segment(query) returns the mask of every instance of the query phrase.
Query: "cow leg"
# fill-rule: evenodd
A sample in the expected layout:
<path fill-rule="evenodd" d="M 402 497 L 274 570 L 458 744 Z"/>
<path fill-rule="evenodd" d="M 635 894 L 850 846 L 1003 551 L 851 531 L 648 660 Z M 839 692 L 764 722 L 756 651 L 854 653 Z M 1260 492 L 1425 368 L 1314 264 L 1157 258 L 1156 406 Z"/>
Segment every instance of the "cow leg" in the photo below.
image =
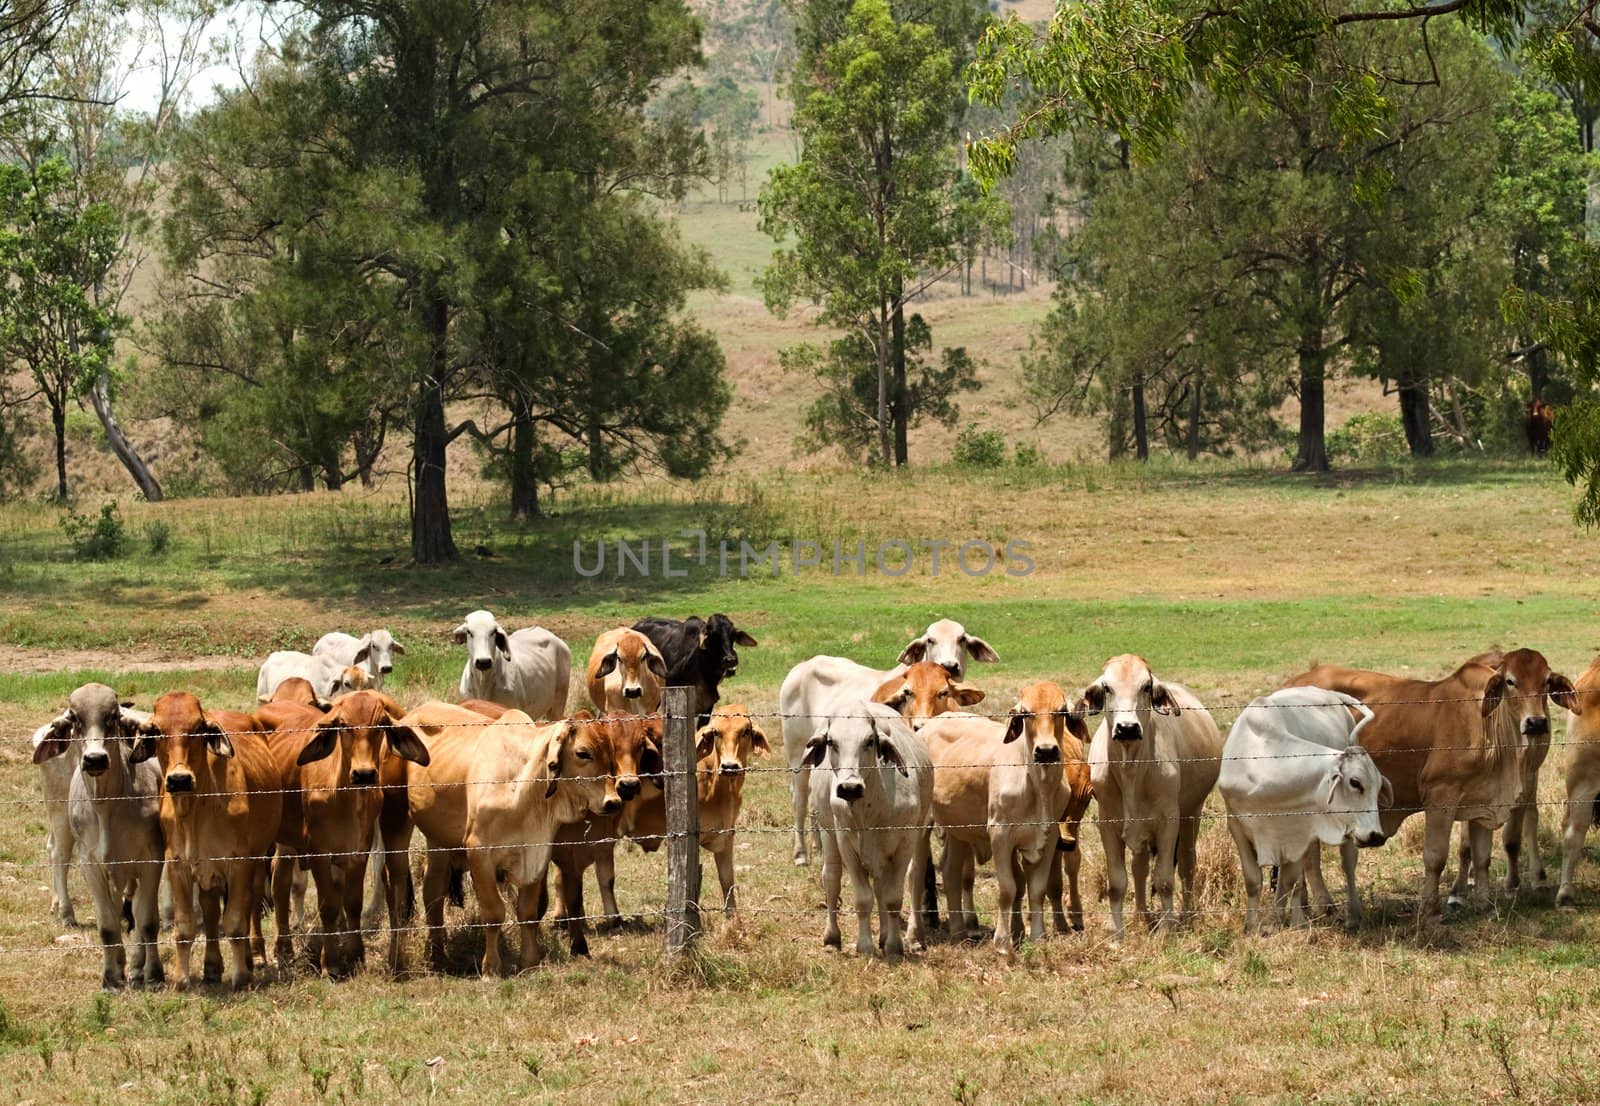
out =
<path fill-rule="evenodd" d="M 1013 916 L 1018 894 L 1017 867 L 1014 859 L 1012 842 L 998 837 L 991 839 L 991 850 L 997 888 L 997 899 L 993 940 L 996 949 L 1010 953 L 1013 949 Z"/>
<path fill-rule="evenodd" d="M 369 856 L 364 871 L 363 909 L 359 924 L 364 933 L 375 935 L 382 925 L 386 904 L 384 889 L 385 875 L 385 846 L 380 826 L 375 825 Z"/>
<path fill-rule="evenodd" d="M 1278 899 L 1280 911 L 1286 897 L 1288 909 L 1288 924 L 1295 928 L 1304 928 L 1308 923 L 1307 902 L 1304 897 L 1304 884 L 1302 880 L 1304 869 L 1304 858 L 1297 860 L 1283 860 L 1279 867 L 1279 876 Z"/>
<path fill-rule="evenodd" d="M 802 768 L 791 772 L 790 781 L 794 820 L 793 862 L 797 866 L 806 866 L 809 862 L 805 831 L 810 792 L 811 770 Z M 818 831 L 813 821 L 811 829 L 814 838 Z"/>
<path fill-rule="evenodd" d="M 1032 864 L 1022 866 L 1027 878 L 1031 918 L 1030 939 L 1035 942 L 1041 942 L 1045 939 L 1044 906 L 1052 871 L 1056 872 L 1059 881 L 1059 868 L 1053 832 L 1044 844 L 1042 853 Z"/>
<path fill-rule="evenodd" d="M 410 891 L 409 850 L 404 840 L 392 840 L 386 836 L 383 866 L 383 880 L 390 929 L 388 955 L 389 968 L 393 974 L 401 974 L 405 969 L 406 916 Z"/>
<path fill-rule="evenodd" d="M 539 924 L 542 913 L 544 878 L 517 889 L 517 912 L 520 935 L 518 954 L 519 970 L 525 971 L 537 966 L 543 957 L 539 941 Z M 578 885 L 581 899 L 581 877 Z M 577 915 L 582 918 L 581 906 Z"/>
<path fill-rule="evenodd" d="M 826 922 L 823 943 L 825 947 L 840 949 L 842 942 L 838 918 L 841 894 L 842 866 L 836 835 L 831 830 L 822 836 L 822 850 L 823 858 L 822 879 L 826 916 Z"/>
<path fill-rule="evenodd" d="M 1045 894 L 1050 906 L 1055 930 L 1059 935 L 1069 932 L 1068 920 L 1064 908 L 1064 892 L 1063 871 L 1065 856 L 1063 849 L 1065 841 L 1058 838 L 1048 846 L 1049 855 L 1045 862 L 1047 869 L 1046 887 Z"/>
<path fill-rule="evenodd" d="M 293 933 L 295 928 L 291 919 L 291 907 L 296 869 L 295 856 L 280 847 L 273 867 L 271 880 L 276 933 L 275 946 L 275 958 L 280 978 L 287 978 L 292 971 L 294 951 Z"/>
<path fill-rule="evenodd" d="M 594 864 L 604 915 L 602 925 L 606 928 L 620 928 L 623 922 L 615 892 L 615 870 L 614 855 L 615 843 L 600 847 L 597 851 Z M 578 890 L 581 898 L 581 872 L 578 879 Z"/>
<path fill-rule="evenodd" d="M 1062 859 L 1067 887 L 1068 909 L 1068 920 L 1073 932 L 1082 932 L 1084 928 L 1084 917 L 1080 886 L 1080 873 L 1083 856 L 1081 845 L 1081 838 L 1076 823 L 1073 828 L 1074 832 L 1074 839 L 1070 847 L 1062 855 Z"/>
<path fill-rule="evenodd" d="M 501 942 L 504 936 L 505 905 L 498 887 L 492 858 L 477 850 L 468 853 L 468 867 L 478 904 L 484 939 L 484 951 L 480 966 L 480 975 L 485 978 L 499 976 L 502 964 Z"/>
<path fill-rule="evenodd" d="M 892 854 L 879 858 L 879 867 L 871 873 L 873 894 L 878 904 L 881 946 L 884 956 L 890 958 L 902 957 L 906 951 L 901 925 L 901 911 L 903 907 L 905 890 L 912 857 L 909 851 L 903 847 Z"/>
<path fill-rule="evenodd" d="M 1487 905 L 1492 899 L 1492 890 L 1489 878 L 1490 862 L 1493 854 L 1494 834 L 1494 827 L 1487 823 L 1471 822 L 1463 828 L 1470 842 L 1475 878 L 1475 900 Z"/>
<path fill-rule="evenodd" d="M 1194 917 L 1199 906 L 1195 890 L 1195 876 L 1197 868 L 1197 841 L 1200 825 L 1198 818 L 1179 822 L 1176 850 L 1177 875 L 1181 882 L 1183 918 L 1186 922 Z"/>
<path fill-rule="evenodd" d="M 202 981 L 208 983 L 221 982 L 223 971 L 222 936 L 223 885 L 219 882 L 209 887 L 201 887 L 198 893 L 201 925 L 206 941 L 202 967 Z"/>
<path fill-rule="evenodd" d="M 134 939 L 140 954 L 137 966 L 139 977 L 136 981 L 149 986 L 159 985 L 164 979 L 158 944 L 160 913 L 161 862 L 147 861 L 137 865 L 137 882 L 134 897 Z"/>
<path fill-rule="evenodd" d="M 289 854 L 288 864 L 291 889 L 292 906 L 291 925 L 295 931 L 303 930 L 305 922 L 305 903 L 310 877 L 308 872 L 302 868 L 293 854 Z M 273 876 L 276 884 L 276 869 Z"/>
<path fill-rule="evenodd" d="M 712 854 L 715 861 L 725 916 L 731 920 L 737 913 L 733 849 L 733 838 L 729 835 L 721 838 Z"/>
<path fill-rule="evenodd" d="M 121 929 L 122 897 L 111 881 L 107 865 L 87 860 L 81 867 L 81 874 L 88 890 L 93 905 L 103 953 L 102 987 L 109 990 L 120 989 L 126 984 L 125 951 Z"/>
<path fill-rule="evenodd" d="M 1549 879 L 1538 838 L 1540 818 L 1540 808 L 1537 801 L 1537 781 L 1530 792 L 1524 816 L 1524 839 L 1527 843 L 1529 873 L 1537 890 L 1547 890 L 1549 886 Z"/>
<path fill-rule="evenodd" d="M 1321 869 L 1321 842 L 1313 841 L 1302 865 L 1302 870 L 1308 897 L 1316 903 L 1318 916 L 1328 916 L 1334 912 L 1334 904 Z"/>
<path fill-rule="evenodd" d="M 565 855 L 554 865 L 559 883 L 562 908 L 562 919 L 565 923 L 569 938 L 571 953 L 574 957 L 590 955 L 586 939 L 585 910 L 583 899 L 583 868 L 569 858 L 572 851 L 564 851 Z"/>
<path fill-rule="evenodd" d="M 1425 810 L 1426 823 L 1423 854 L 1424 872 L 1420 908 L 1424 917 L 1439 913 L 1439 888 L 1444 868 L 1448 858 L 1453 810 Z"/>
<path fill-rule="evenodd" d="M 1115 938 L 1119 940 L 1123 937 L 1124 929 L 1123 912 L 1128 880 L 1122 837 L 1109 824 L 1109 818 L 1121 815 L 1104 815 L 1100 825 L 1106 868 L 1109 906 Z"/>
<path fill-rule="evenodd" d="M 172 897 L 174 910 L 175 984 L 178 990 L 186 990 L 189 984 L 191 952 L 196 930 L 195 919 L 195 897 L 192 879 L 185 870 L 187 866 L 169 859 L 166 863 L 167 882 L 172 888 Z"/>
<path fill-rule="evenodd" d="M 338 975 L 342 967 L 339 953 L 342 906 L 342 893 L 338 887 L 330 856 L 318 856 L 311 859 L 311 876 L 315 884 L 317 894 L 318 932 L 316 936 L 316 948 L 312 955 L 312 966 L 334 978 Z"/>
<path fill-rule="evenodd" d="M 428 946 L 431 965 L 436 972 L 443 972 L 447 965 L 444 940 L 444 915 L 446 894 L 451 873 L 452 861 L 449 853 L 430 848 L 427 855 L 423 886 L 425 921 L 428 931 Z"/>
<path fill-rule="evenodd" d="M 965 909 L 964 892 L 964 864 L 967 846 L 955 838 L 954 834 L 948 834 L 941 859 L 942 873 L 947 902 L 947 931 L 953 938 L 960 939 L 966 935 L 970 920 Z"/>
<path fill-rule="evenodd" d="M 50 822 L 47 844 L 51 874 L 52 896 L 51 908 L 64 927 L 76 927 L 77 923 L 69 892 L 69 877 L 75 840 L 66 803 L 51 803 L 50 808 Z"/>
<path fill-rule="evenodd" d="M 1563 820 L 1562 861 L 1561 875 L 1556 899 L 1558 907 L 1569 909 L 1575 908 L 1575 892 L 1574 881 L 1577 869 L 1582 857 L 1586 835 L 1594 821 L 1596 801 L 1600 796 L 1600 780 L 1569 780 L 1567 798 Z"/>
<path fill-rule="evenodd" d="M 1153 921 L 1147 894 L 1149 887 L 1149 862 L 1150 858 L 1147 846 L 1138 846 L 1131 850 L 1131 872 L 1135 901 L 1135 913 L 1148 928 L 1152 926 Z"/>
<path fill-rule="evenodd" d="M 1254 848 L 1238 818 L 1230 815 L 1227 819 L 1227 824 L 1240 859 L 1245 898 L 1244 933 L 1249 934 L 1258 933 L 1260 929 L 1259 906 L 1263 880 L 1261 868 L 1257 860 Z"/>
<path fill-rule="evenodd" d="M 1359 848 L 1355 842 L 1347 838 L 1340 845 L 1340 855 L 1346 890 L 1346 923 L 1349 928 L 1354 929 L 1360 926 L 1362 918 L 1361 898 L 1356 879 Z"/>
<path fill-rule="evenodd" d="M 252 919 L 256 916 L 260 895 L 257 867 L 260 862 L 250 861 L 235 861 L 230 866 L 227 878 L 227 900 L 222 920 L 232 962 L 231 985 L 234 990 L 244 989 L 251 981 L 253 969 L 251 939 Z"/>
<path fill-rule="evenodd" d="M 347 973 L 365 965 L 365 928 L 362 923 L 367 869 L 370 857 L 370 851 L 355 856 L 339 858 L 334 869 L 341 898 L 341 923 L 344 969 Z"/>
<path fill-rule="evenodd" d="M 852 841 L 849 847 L 843 847 L 839 850 L 850 877 L 858 926 L 858 933 L 855 948 L 857 956 L 872 957 L 875 948 L 871 930 L 871 919 L 877 897 L 874 893 L 872 874 L 866 868 Z"/>

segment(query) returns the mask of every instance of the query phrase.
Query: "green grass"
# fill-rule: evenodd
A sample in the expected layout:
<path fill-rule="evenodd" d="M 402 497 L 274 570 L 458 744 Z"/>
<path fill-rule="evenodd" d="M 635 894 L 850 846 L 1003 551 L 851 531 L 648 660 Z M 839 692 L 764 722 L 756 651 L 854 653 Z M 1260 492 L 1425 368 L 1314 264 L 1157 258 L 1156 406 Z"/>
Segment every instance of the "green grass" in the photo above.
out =
<path fill-rule="evenodd" d="M 769 711 L 787 667 L 818 651 L 889 664 L 905 640 L 936 616 L 957 617 L 999 649 L 1003 662 L 969 672 L 999 710 L 1021 684 L 1043 676 L 1076 691 L 1112 652 L 1141 651 L 1162 675 L 1194 686 L 1226 727 L 1240 703 L 1317 660 L 1438 674 L 1491 643 L 1535 645 L 1574 677 L 1600 649 L 1600 546 L 1570 524 L 1570 492 L 1541 467 L 1521 463 L 1412 465 L 1306 480 L 1256 466 L 1159 464 L 856 475 L 790 473 L 690 488 L 580 489 L 556 501 L 556 517 L 526 527 L 502 523 L 490 490 L 470 488 L 458 502 L 458 542 L 490 545 L 496 556 L 437 571 L 406 566 L 403 504 L 388 496 L 122 505 L 131 532 L 157 518 L 173 528 L 169 552 L 95 565 L 71 560 L 50 508 L 0 507 L 0 886 L 0 1076 L 18 1100 L 296 1103 L 466 1097 L 485 1102 L 828 1101 L 1338 1102 L 1587 1101 L 1598 1097 L 1600 871 L 1591 855 L 1579 878 L 1581 913 L 1556 913 L 1546 892 L 1441 925 L 1414 917 L 1419 835 L 1411 829 L 1361 863 L 1369 923 L 1254 939 L 1239 933 L 1237 858 L 1219 821 L 1201 835 L 1202 915 L 1187 932 L 1109 943 L 1097 838 L 1085 841 L 1086 935 L 1053 938 L 1008 961 L 987 948 L 940 944 L 897 966 L 823 953 L 815 873 L 789 864 L 787 773 L 752 774 L 736 856 L 745 916 L 735 925 L 711 915 L 702 952 L 690 965 L 665 964 L 655 925 L 591 937 L 593 961 L 571 961 L 562 938 L 547 932 L 548 965 L 524 977 L 486 983 L 454 975 L 391 981 L 376 966 L 349 982 L 268 982 L 249 994 L 124 994 L 97 1001 L 98 959 L 87 929 L 63 936 L 46 915 L 42 820 L 22 740 L 83 679 L 106 680 L 144 706 L 160 691 L 186 686 L 216 705 L 247 705 L 259 656 L 274 646 L 307 646 L 324 629 L 387 622 L 407 645 L 394 688 L 406 704 L 452 693 L 461 660 L 447 633 L 465 611 L 485 604 L 514 627 L 538 620 L 565 635 L 581 662 L 596 631 L 647 613 L 730 612 L 759 639 L 724 694 Z M 1036 571 L 1027 578 L 809 573 L 727 580 L 698 567 L 683 579 L 576 576 L 571 541 L 672 536 L 687 526 L 756 540 L 1023 539 L 1035 543 Z M 617 883 L 625 912 L 649 913 L 663 902 L 662 858 L 621 849 Z M 1546 807 L 1540 844 L 1547 865 L 1558 861 L 1557 806 Z M 483 937 L 469 929 L 452 944 L 464 977 Z M 1544 768 L 1544 799 L 1561 796 L 1559 753 Z M 980 910 L 992 916 L 992 878 L 983 871 Z"/>

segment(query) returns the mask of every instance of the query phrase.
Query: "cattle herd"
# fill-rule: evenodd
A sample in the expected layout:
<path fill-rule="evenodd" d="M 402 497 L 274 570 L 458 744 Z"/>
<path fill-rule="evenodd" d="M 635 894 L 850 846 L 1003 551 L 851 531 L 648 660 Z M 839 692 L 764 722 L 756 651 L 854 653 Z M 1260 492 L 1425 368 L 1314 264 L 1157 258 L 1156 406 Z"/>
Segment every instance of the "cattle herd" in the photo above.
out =
<path fill-rule="evenodd" d="M 387 914 L 389 968 L 403 972 L 415 896 L 410 842 L 421 830 L 423 928 L 435 967 L 445 960 L 444 904 L 469 878 L 485 938 L 480 971 L 499 973 L 508 901 L 521 933 L 513 967 L 540 962 L 539 921 L 556 902 L 574 955 L 587 953 L 584 871 L 595 868 L 603 922 L 621 922 L 613 872 L 615 845 L 628 839 L 653 852 L 668 836 L 663 781 L 662 688 L 688 686 L 694 713 L 701 845 L 714 857 L 725 912 L 738 911 L 732 848 L 747 771 L 772 750 L 752 710 L 720 701 L 720 686 L 755 639 L 722 614 L 680 621 L 651 618 L 598 635 L 583 678 L 594 710 L 567 711 L 571 649 L 539 626 L 509 633 L 489 611 L 477 610 L 452 631 L 466 653 L 456 702 L 428 701 L 406 712 L 382 688 L 403 648 L 387 631 L 324 635 L 310 653 L 275 652 L 262 663 L 251 713 L 205 707 L 188 691 L 165 693 L 144 712 L 102 684 L 84 684 L 32 738 L 48 816 L 53 911 L 75 925 L 66 874 L 76 856 L 93 902 L 107 987 L 164 982 L 158 936 L 170 915 L 177 987 L 188 987 L 196 931 L 206 934 L 202 979 L 221 981 L 226 940 L 233 987 L 245 986 L 266 954 L 262 916 L 271 904 L 280 975 L 300 956 L 335 977 L 363 962 L 365 938 Z M 852 884 L 859 954 L 897 955 L 924 944 L 941 921 L 957 937 L 974 935 L 976 869 L 992 861 L 998 899 L 992 940 L 1003 950 L 1044 937 L 1047 901 L 1058 931 L 1082 930 L 1079 833 L 1092 802 L 1104 852 L 1111 928 L 1121 938 L 1131 870 L 1135 913 L 1151 929 L 1167 928 L 1194 911 L 1197 836 L 1208 795 L 1219 790 L 1243 874 L 1247 931 L 1334 907 L 1321 873 L 1321 846 L 1340 851 L 1349 923 L 1359 923 L 1358 849 L 1383 845 L 1413 813 L 1425 816 L 1421 910 L 1437 911 L 1453 826 L 1465 827 L 1450 902 L 1488 895 L 1492 833 L 1502 827 L 1509 889 L 1546 878 L 1537 843 L 1539 770 L 1550 748 L 1550 704 L 1569 711 L 1559 904 L 1574 903 L 1573 873 L 1600 802 L 1600 658 L 1573 684 L 1532 649 L 1483 652 L 1437 682 L 1321 665 L 1248 704 L 1225 738 L 1197 696 L 1134 655 L 1113 656 L 1075 698 L 1048 680 L 1028 684 L 1002 717 L 968 712 L 985 694 L 965 681 L 969 663 L 999 661 L 996 651 L 957 622 L 937 620 L 883 670 L 826 655 L 798 663 L 780 685 L 777 715 L 793 802 L 795 864 L 820 851 L 828 946 L 841 946 L 839 911 L 845 873 Z M 316 885 L 317 920 L 303 917 L 307 881 Z M 1266 869 L 1276 869 L 1274 901 L 1262 911 Z"/>

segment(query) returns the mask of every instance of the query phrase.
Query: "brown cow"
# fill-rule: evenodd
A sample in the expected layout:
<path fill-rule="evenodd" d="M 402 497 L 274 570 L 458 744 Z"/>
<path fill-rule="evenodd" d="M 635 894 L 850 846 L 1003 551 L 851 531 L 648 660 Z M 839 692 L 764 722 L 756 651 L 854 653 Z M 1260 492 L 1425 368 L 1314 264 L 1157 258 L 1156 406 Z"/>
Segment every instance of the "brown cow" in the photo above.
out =
<path fill-rule="evenodd" d="M 590 699 L 600 713 L 655 714 L 659 708 L 662 689 L 666 682 L 668 669 L 662 654 L 650 639 L 638 631 L 626 628 L 617 628 L 601 634 L 596 641 L 587 666 L 586 685 Z"/>
<path fill-rule="evenodd" d="M 1394 789 L 1394 805 L 1379 812 L 1383 831 L 1391 839 L 1409 816 L 1422 811 L 1427 819 L 1421 904 L 1425 914 L 1439 910 L 1438 884 L 1448 857 L 1450 834 L 1455 821 L 1467 822 L 1473 865 L 1480 894 L 1487 889 L 1493 830 L 1506 822 L 1523 786 L 1524 719 L 1544 716 L 1545 695 L 1570 693 L 1571 683 L 1555 673 L 1536 686 L 1521 687 L 1517 674 L 1530 665 L 1548 674 L 1548 663 L 1520 656 L 1531 651 L 1509 653 L 1500 667 L 1470 660 L 1441 681 L 1425 681 L 1332 666 L 1320 666 L 1290 680 L 1286 686 L 1314 686 L 1354 695 L 1372 709 L 1374 717 L 1361 732 L 1360 740 Z"/>
<path fill-rule="evenodd" d="M 1473 662 L 1506 669 L 1509 686 L 1522 690 L 1527 700 L 1520 727 L 1523 742 L 1520 787 L 1504 827 L 1502 839 L 1508 863 L 1505 889 L 1512 892 L 1520 886 L 1524 839 L 1528 840 L 1527 867 L 1536 888 L 1547 888 L 1548 878 L 1538 844 L 1538 777 L 1549 751 L 1551 730 L 1546 695 L 1564 708 L 1571 703 L 1573 686 L 1565 677 L 1552 673 L 1544 657 L 1534 650 L 1518 650 L 1508 653 L 1496 648 L 1472 658 Z M 1460 844 L 1458 877 L 1452 894 L 1459 897 L 1467 891 L 1470 862 L 1470 844 L 1464 838 Z"/>
<path fill-rule="evenodd" d="M 621 809 L 610 738 L 587 712 L 550 724 L 536 724 L 520 710 L 510 710 L 485 726 L 484 716 L 451 704 L 429 702 L 407 714 L 400 723 L 419 733 L 432 758 L 428 766 L 404 761 L 382 774 L 385 786 L 400 786 L 407 800 L 403 806 L 386 797 L 380 820 L 387 857 L 391 933 L 390 964 L 397 971 L 404 966 L 400 937 L 408 848 L 413 825 L 422 830 L 429 846 L 423 896 L 434 964 L 443 963 L 443 902 L 449 875 L 464 862 L 471 877 L 487 939 L 480 969 L 485 976 L 498 973 L 501 963 L 500 938 L 506 909 L 498 885 L 502 878 L 517 893 L 517 919 L 522 931 L 519 966 L 530 967 L 539 961 L 537 904 L 557 830 L 592 813 L 615 813 Z"/>
<path fill-rule="evenodd" d="M 1531 453 L 1537 457 L 1543 457 L 1548 454 L 1551 444 L 1551 433 L 1554 415 L 1554 407 L 1537 396 L 1528 403 L 1525 423 L 1527 438 Z"/>
<path fill-rule="evenodd" d="M 730 704 L 714 709 L 707 724 L 697 732 L 696 765 L 701 847 L 710 852 L 715 860 L 725 914 L 733 918 L 737 910 L 733 857 L 735 828 L 742 805 L 742 792 L 746 771 L 755 755 L 769 757 L 771 750 L 765 733 L 755 724 L 748 708 L 741 704 Z M 659 850 L 667 831 L 664 793 L 642 799 L 636 808 L 623 816 L 623 834 L 634 838 L 647 853 Z"/>
<path fill-rule="evenodd" d="M 1569 909 L 1575 905 L 1574 875 L 1583 855 L 1585 836 L 1595 821 L 1600 802 L 1600 656 L 1577 679 L 1568 718 L 1565 764 L 1566 807 L 1563 822 L 1563 845 L 1562 868 L 1557 897 L 1557 906 Z"/>
<path fill-rule="evenodd" d="M 368 856 L 382 801 L 378 783 L 381 763 L 393 756 L 426 766 L 429 753 L 416 733 L 394 723 L 405 713 L 393 699 L 380 692 L 364 690 L 346 694 L 324 712 L 298 704 L 267 704 L 255 715 L 271 732 L 268 739 L 285 793 L 272 886 L 277 925 L 277 956 L 280 970 L 287 971 L 294 954 L 290 910 L 297 854 L 303 855 L 317 887 L 322 936 L 312 956 L 313 963 L 336 977 L 365 958 L 360 922 Z"/>
<path fill-rule="evenodd" d="M 871 697 L 871 701 L 885 704 L 900 713 L 915 732 L 937 715 L 972 705 L 983 700 L 985 693 L 980 689 L 962 685 L 941 665 L 928 661 L 911 664 L 904 672 L 882 683 Z"/>
<path fill-rule="evenodd" d="M 203 980 L 220 980 L 222 969 L 219 924 L 228 937 L 232 960 L 231 983 L 236 990 L 250 983 L 254 956 L 265 958 L 258 905 L 266 892 L 267 863 L 280 822 L 282 803 L 278 774 L 259 724 L 248 714 L 223 710 L 206 712 L 193 694 L 173 691 L 158 698 L 129 758 L 136 762 L 157 755 L 163 776 L 160 816 L 166 843 L 166 865 L 172 892 L 177 955 L 176 987 L 186 989 L 190 980 L 190 953 L 196 930 L 194 912 L 196 887 L 207 939 Z"/>

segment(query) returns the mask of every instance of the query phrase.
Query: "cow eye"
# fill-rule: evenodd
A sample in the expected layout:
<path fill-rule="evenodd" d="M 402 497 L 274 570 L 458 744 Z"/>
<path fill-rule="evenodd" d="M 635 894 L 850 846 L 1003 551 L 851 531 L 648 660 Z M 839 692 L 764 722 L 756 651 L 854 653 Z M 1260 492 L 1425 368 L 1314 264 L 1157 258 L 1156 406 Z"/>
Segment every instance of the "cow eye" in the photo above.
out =
<path fill-rule="evenodd" d="M 1356 794 L 1364 794 L 1364 787 L 1360 781 L 1352 779 L 1351 784 L 1352 789 Z"/>
<path fill-rule="evenodd" d="M 1505 680 L 1506 684 L 1511 687 L 1517 686 L 1515 678 L 1509 674 L 1507 674 Z"/>
<path fill-rule="evenodd" d="M 592 753 L 586 749 L 581 748 L 576 751 L 577 758 L 582 761 L 592 761 L 593 757 Z"/>

